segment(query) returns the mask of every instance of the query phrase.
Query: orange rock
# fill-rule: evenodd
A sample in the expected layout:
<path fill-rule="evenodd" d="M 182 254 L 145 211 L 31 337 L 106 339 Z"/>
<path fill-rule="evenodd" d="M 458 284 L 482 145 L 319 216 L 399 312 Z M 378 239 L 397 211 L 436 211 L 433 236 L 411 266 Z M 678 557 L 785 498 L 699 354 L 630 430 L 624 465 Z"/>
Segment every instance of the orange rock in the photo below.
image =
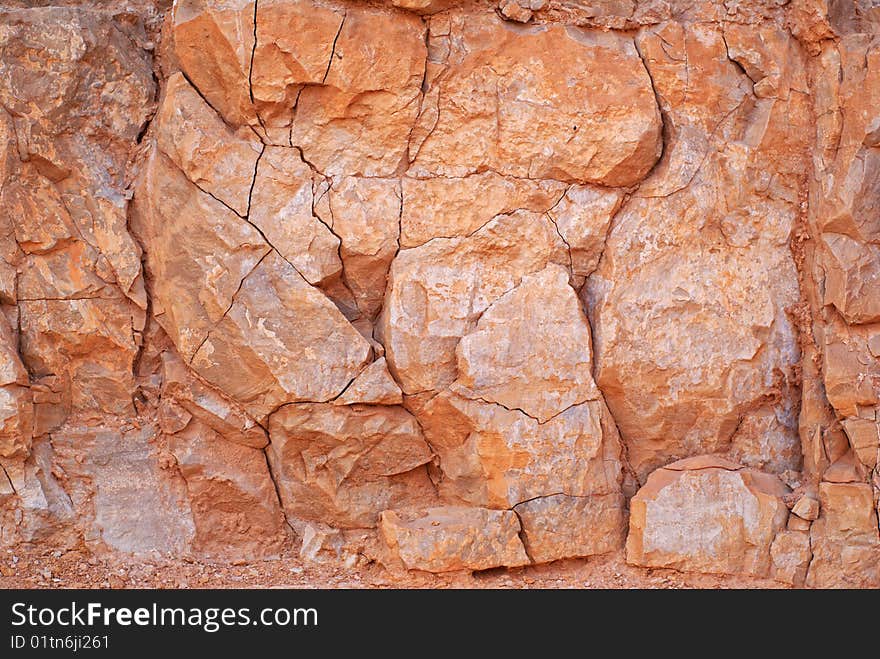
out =
<path fill-rule="evenodd" d="M 522 178 L 551 178 L 564 181 L 622 186 L 638 183 L 658 160 L 661 149 L 661 122 L 650 80 L 631 41 L 625 37 L 568 26 L 554 25 L 514 30 L 492 13 L 469 14 L 451 14 L 446 32 L 432 30 L 430 42 L 439 42 L 428 58 L 438 65 L 427 81 L 426 99 L 437 89 L 435 104 L 425 103 L 420 121 L 427 126 L 421 143 L 409 146 L 413 173 L 420 177 L 435 175 L 459 177 L 487 170 Z M 590 81 L 602 79 L 604 85 L 596 86 Z"/>
<path fill-rule="evenodd" d="M 401 561 L 406 568 L 435 572 L 444 572 L 458 570 L 481 570 L 499 566 L 514 567 L 530 563 L 519 537 L 520 526 L 515 512 L 463 507 L 440 507 L 414 510 L 386 510 L 380 515 L 379 529 L 392 557 Z"/>
<path fill-rule="evenodd" d="M 249 208 L 251 187 L 253 183 L 257 160 L 263 148 L 256 135 L 248 129 L 232 131 L 181 74 L 175 73 L 167 81 L 162 104 L 155 122 L 158 148 L 166 155 L 186 174 L 187 178 L 200 188 L 225 204 L 240 215 L 247 215 Z"/>
<path fill-rule="evenodd" d="M 687 571 L 764 576 L 768 574 L 771 564 L 770 548 L 777 534 L 785 528 L 789 512 L 781 497 L 789 490 L 774 476 L 736 465 L 726 460 L 704 456 L 680 461 L 655 471 L 631 501 L 629 534 L 626 545 L 628 563 L 645 567 L 664 567 Z"/>
<path fill-rule="evenodd" d="M 807 586 L 822 588 L 880 587 L 880 536 L 878 532 L 877 513 L 873 499 L 871 486 L 864 483 L 820 483 L 819 488 L 821 511 L 819 517 L 811 526 L 811 543 L 813 556 L 807 577 Z"/>
<path fill-rule="evenodd" d="M 293 520 L 318 521 L 342 528 L 375 528 L 380 511 L 410 502 L 430 502 L 435 494 L 423 466 L 431 459 L 431 452 L 414 417 L 401 407 L 359 405 L 345 407 L 328 404 L 292 404 L 282 407 L 269 418 L 270 445 L 267 452 L 287 517 Z"/>
<path fill-rule="evenodd" d="M 626 535 L 626 517 L 625 500 L 621 494 L 613 494 L 579 497 L 557 494 L 530 500 L 517 505 L 513 509 L 519 518 L 522 528 L 522 538 L 529 556 L 534 563 L 542 563 L 565 558 L 590 556 L 610 552 L 623 547 Z"/>

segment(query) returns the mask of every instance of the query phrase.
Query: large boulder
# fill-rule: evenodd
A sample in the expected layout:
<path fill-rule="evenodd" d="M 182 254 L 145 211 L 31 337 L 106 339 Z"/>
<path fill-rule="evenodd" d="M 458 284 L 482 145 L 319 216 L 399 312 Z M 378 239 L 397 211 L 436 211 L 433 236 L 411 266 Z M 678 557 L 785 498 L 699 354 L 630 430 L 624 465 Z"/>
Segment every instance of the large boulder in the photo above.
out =
<path fill-rule="evenodd" d="M 776 476 L 740 466 L 723 458 L 712 456 L 698 456 L 676 462 L 653 472 L 630 503 L 630 524 L 626 547 L 628 563 L 638 566 L 672 568 L 680 570 L 724 574 L 739 574 L 763 577 L 768 575 L 771 564 L 770 548 L 777 534 L 785 528 L 789 512 L 782 498 L 789 490 Z"/>

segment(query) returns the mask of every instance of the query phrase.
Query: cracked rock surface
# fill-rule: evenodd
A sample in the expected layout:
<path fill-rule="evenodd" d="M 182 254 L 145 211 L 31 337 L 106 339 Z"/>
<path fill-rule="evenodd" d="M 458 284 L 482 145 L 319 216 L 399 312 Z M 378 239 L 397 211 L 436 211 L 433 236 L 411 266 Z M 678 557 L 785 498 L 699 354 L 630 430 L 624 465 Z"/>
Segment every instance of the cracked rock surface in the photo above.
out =
<path fill-rule="evenodd" d="M 880 10 L 871 2 L 599 2 L 444 0 L 62 0 L 51 8 L 10 0 L 0 6 L 0 387 L 0 547 L 189 560 L 298 559 L 355 570 L 374 562 L 394 573 L 482 571 L 609 554 L 637 568 L 677 570 L 811 587 L 880 587 Z"/>

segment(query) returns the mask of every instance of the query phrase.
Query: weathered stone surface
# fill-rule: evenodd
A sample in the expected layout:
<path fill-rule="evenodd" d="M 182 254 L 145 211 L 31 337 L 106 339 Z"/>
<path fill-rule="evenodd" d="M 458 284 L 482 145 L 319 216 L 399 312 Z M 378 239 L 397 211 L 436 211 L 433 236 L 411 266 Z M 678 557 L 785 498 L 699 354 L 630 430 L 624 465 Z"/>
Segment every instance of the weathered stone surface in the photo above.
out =
<path fill-rule="evenodd" d="M 84 542 L 98 551 L 108 549 L 139 555 L 158 554 L 181 554 L 189 549 L 194 535 L 193 515 L 183 481 L 173 466 L 175 461 L 158 449 L 157 436 L 151 427 L 123 432 L 74 427 L 57 432 L 52 436 L 53 464 L 43 468 L 63 477 L 64 489 L 53 495 L 80 514 L 89 509 L 93 509 L 93 517 L 87 520 L 83 533 Z"/>
<path fill-rule="evenodd" d="M 464 176 L 486 170 L 523 178 L 551 178 L 569 182 L 587 182 L 621 186 L 636 184 L 651 169 L 661 152 L 661 122 L 650 80 L 631 41 L 627 37 L 559 25 L 514 30 L 493 14 L 454 15 L 443 28 L 431 31 L 429 61 L 437 65 L 429 73 L 427 90 L 419 121 L 425 134 L 420 143 L 409 145 L 413 172 L 420 176 Z M 588 82 L 596 78 L 604 81 L 600 87 Z"/>
<path fill-rule="evenodd" d="M 880 587 L 880 536 L 878 532 L 877 513 L 873 500 L 871 486 L 865 483 L 820 483 L 819 490 L 821 512 L 811 529 L 811 541 L 813 556 L 807 577 L 807 586 L 826 588 Z"/>
<path fill-rule="evenodd" d="M 771 577 L 779 581 L 795 586 L 803 585 L 812 556 L 810 546 L 810 536 L 808 532 L 787 530 L 782 532 L 777 535 L 771 546 L 770 552 L 772 560 Z"/>
<path fill-rule="evenodd" d="M 372 559 L 427 570 L 471 570 L 620 551 L 630 507 L 629 560 L 641 565 L 773 578 L 793 586 L 880 586 L 880 539 L 877 528 L 880 441 L 880 14 L 870 1 L 733 2 L 640 0 L 460 2 L 456 0 L 63 0 L 9 0 L 0 12 L 0 398 L 0 547 L 30 542 L 36 549 L 235 558 L 284 556 L 297 540 L 302 560 L 355 568 Z"/>
<path fill-rule="evenodd" d="M 342 272 L 342 264 L 339 257 L 339 239 L 313 213 L 314 202 L 312 172 L 296 149 L 269 146 L 265 148 L 257 167 L 251 200 L 252 210 L 248 218 L 270 245 L 311 284 L 319 285 Z"/>
<path fill-rule="evenodd" d="M 269 460 L 278 485 L 285 512 L 289 518 L 323 522 L 341 528 L 367 528 L 375 526 L 381 511 L 411 502 L 428 503 L 434 498 L 434 490 L 423 467 L 431 458 L 431 452 L 414 417 L 401 407 L 356 405 L 343 407 L 330 404 L 291 404 L 281 408 L 269 418 L 270 445 L 268 449 Z"/>
<path fill-rule="evenodd" d="M 812 521 L 818 518 L 820 508 L 819 503 L 815 498 L 804 496 L 797 501 L 792 509 L 792 512 L 799 517 L 803 519 Z"/>
<path fill-rule="evenodd" d="M 281 404 L 297 400 L 327 401 L 339 394 L 368 361 L 370 346 L 322 292 L 314 288 L 247 222 L 194 186 L 160 154 L 152 154 L 144 175 L 132 225 L 148 251 L 147 266 L 156 317 L 184 357 L 203 378 L 243 405 L 259 421 Z M 199 228 L 207 222 L 213 223 L 211 232 Z"/>
<path fill-rule="evenodd" d="M 795 331 L 786 311 L 799 301 L 798 276 L 788 243 L 797 212 L 801 167 L 794 154 L 804 151 L 806 134 L 791 129 L 792 124 L 806 129 L 811 113 L 797 92 L 807 85 L 794 63 L 779 75 L 780 91 L 770 101 L 756 100 L 752 82 L 728 56 L 724 34 L 715 26 L 669 24 L 640 34 L 638 41 L 666 116 L 670 138 L 659 166 L 617 214 L 598 268 L 589 279 L 586 293 L 594 334 L 596 378 L 629 448 L 630 460 L 640 478 L 670 460 L 696 454 L 728 451 L 733 433 L 747 415 L 773 413 L 787 430 L 780 457 L 797 450 L 795 368 L 800 356 Z M 763 37 L 796 62 L 799 56 L 786 35 L 771 31 Z M 688 62 L 699 62 L 699 75 L 688 75 Z M 770 179 L 762 173 L 768 170 L 792 172 Z"/>
<path fill-rule="evenodd" d="M 516 288 L 498 299 L 481 316 L 474 329 L 461 339 L 456 349 L 458 376 L 453 385 L 456 392 L 466 397 L 518 410 L 543 424 L 571 407 L 599 397 L 591 373 L 591 339 L 589 326 L 574 292 L 568 285 L 568 273 L 563 267 L 552 264 L 538 273 L 524 277 Z"/>
<path fill-rule="evenodd" d="M 387 405 L 398 405 L 403 403 L 403 397 L 399 387 L 388 371 L 386 359 L 382 357 L 367 366 L 354 380 L 351 385 L 333 402 L 338 405 L 366 404 Z"/>
<path fill-rule="evenodd" d="M 522 527 L 522 538 L 529 557 L 536 563 L 548 562 L 562 558 L 580 557 L 606 553 L 623 547 L 626 534 L 626 516 L 625 501 L 621 494 L 613 494 L 584 497 L 574 497 L 558 494 L 529 500 L 514 507 Z"/>
<path fill-rule="evenodd" d="M 605 242 L 610 225 L 623 200 L 623 194 L 618 190 L 609 190 L 594 186 L 574 185 L 567 189 L 563 197 L 549 210 L 549 214 L 569 249 L 572 273 L 577 276 L 588 276 L 596 269 L 605 246 Z"/>
<path fill-rule="evenodd" d="M 286 538 L 284 521 L 272 478 L 262 450 L 231 442 L 198 421 L 192 421 L 185 429 L 168 437 L 169 448 L 185 481 L 194 523 L 193 549 L 206 555 L 254 558 L 278 555 Z"/>
<path fill-rule="evenodd" d="M 182 0 L 174 3 L 172 13 L 172 34 L 174 42 L 174 54 L 183 71 L 210 105 L 232 126 L 258 125 L 256 113 L 251 102 L 249 80 L 254 42 L 254 0 Z"/>
<path fill-rule="evenodd" d="M 498 298 L 519 284 L 523 276 L 542 270 L 549 263 L 568 264 L 567 252 L 552 223 L 545 217 L 524 210 L 507 215 L 499 215 L 468 238 L 436 239 L 419 247 L 402 251 L 393 262 L 381 322 L 386 354 L 392 372 L 406 394 L 439 389 L 455 380 L 455 348 L 461 338 L 473 328 L 480 315 Z"/>
<path fill-rule="evenodd" d="M 328 193 L 331 227 L 341 242 L 340 256 L 345 270 L 344 279 L 354 298 L 361 313 L 370 318 L 374 318 L 382 307 L 389 267 L 399 248 L 399 237 L 401 217 L 400 183 L 392 179 L 342 177 L 333 181 Z"/>
<path fill-rule="evenodd" d="M 403 205 L 400 218 L 400 243 L 403 248 L 416 247 L 434 238 L 443 237 L 450 238 L 472 234 L 499 214 L 509 214 L 519 209 L 540 213 L 548 210 L 558 202 L 566 187 L 561 182 L 549 180 L 533 180 L 500 176 L 492 171 L 459 178 L 440 177 L 421 179 L 406 177 L 402 179 Z"/>
<path fill-rule="evenodd" d="M 401 561 L 406 568 L 435 572 L 444 572 L 458 570 L 478 570 L 501 566 L 514 567 L 530 563 L 519 537 L 520 526 L 515 512 L 463 507 L 439 507 L 413 510 L 387 510 L 380 515 L 379 529 L 391 555 Z"/>
<path fill-rule="evenodd" d="M 173 351 L 164 351 L 162 355 L 163 368 L 162 403 L 160 410 L 160 422 L 164 422 L 162 430 L 171 434 L 181 431 L 193 417 L 227 440 L 244 446 L 261 449 L 269 443 L 266 431 L 239 405 L 199 379 Z"/>
<path fill-rule="evenodd" d="M 346 320 L 329 299 L 310 285 L 281 257 L 272 252 L 244 279 L 227 312 L 208 335 L 192 358 L 192 367 L 206 379 L 240 402 L 259 420 L 284 403 L 296 401 L 326 401 L 338 395 L 369 361 L 370 345 Z"/>
<path fill-rule="evenodd" d="M 789 513 L 781 498 L 788 490 L 775 476 L 748 469 L 714 456 L 700 456 L 680 461 L 655 471 L 631 501 L 630 524 L 627 542 L 627 562 L 646 567 L 670 567 L 682 570 L 726 574 L 767 575 L 771 564 L 770 548 L 776 535 L 784 529 Z"/>
<path fill-rule="evenodd" d="M 858 418 L 861 410 L 877 406 L 880 399 L 875 383 L 880 382 L 880 359 L 872 354 L 869 343 L 873 334 L 880 334 L 880 326 L 848 326 L 839 319 L 835 319 L 824 328 L 823 376 L 828 400 L 842 417 Z"/>
<path fill-rule="evenodd" d="M 231 130 L 181 74 L 175 73 L 167 80 L 163 101 L 155 121 L 158 147 L 166 155 L 185 173 L 188 179 L 242 216 L 248 213 L 251 187 L 253 183 L 256 164 L 263 148 L 256 135 L 247 128 L 237 131 Z"/>
<path fill-rule="evenodd" d="M 4 446 L 0 453 L 25 456 L 34 419 L 27 387 L 29 378 L 54 381 L 57 395 L 67 402 L 61 418 L 76 410 L 98 417 L 105 414 L 130 414 L 134 383 L 131 373 L 147 303 L 141 275 L 141 253 L 126 229 L 126 165 L 131 147 L 150 116 L 155 88 L 148 55 L 137 45 L 145 40 L 141 23 L 86 8 L 47 7 L 34 9 L 4 9 L 0 15 L 0 162 L 0 201 L 3 207 L 0 285 L 5 320 L 14 330 L 4 332 L 3 344 L 18 354 L 5 356 L 8 366 L 3 386 L 3 435 L 15 434 L 14 447 Z M 27 370 L 10 379 L 9 375 L 22 364 Z"/>
<path fill-rule="evenodd" d="M 367 176 L 387 176 L 396 172 L 406 152 L 408 138 L 419 108 L 426 53 L 423 23 L 415 17 L 352 7 L 347 10 L 344 24 L 335 42 L 335 53 L 322 87 L 306 87 L 298 99 L 296 120 L 291 131 L 291 142 L 302 147 L 306 158 L 326 174 L 361 174 Z M 383 47 L 377 48 L 374 39 L 375 34 L 384 34 Z"/>
<path fill-rule="evenodd" d="M 529 499 L 563 492 L 574 497 L 618 492 L 621 476 L 621 466 L 617 436 L 608 425 L 607 411 L 601 401 L 592 401 L 571 407 L 543 424 L 521 412 L 461 397 L 451 392 L 444 392 L 431 400 L 418 415 L 432 449 L 438 454 L 445 478 L 439 484 L 441 494 L 450 500 L 491 507 L 507 508 Z"/>
<path fill-rule="evenodd" d="M 29 377 L 16 349 L 16 338 L 5 317 L 0 316 L 0 458 L 24 458 L 29 453 L 34 421 L 33 403 L 32 395 L 28 387 Z"/>

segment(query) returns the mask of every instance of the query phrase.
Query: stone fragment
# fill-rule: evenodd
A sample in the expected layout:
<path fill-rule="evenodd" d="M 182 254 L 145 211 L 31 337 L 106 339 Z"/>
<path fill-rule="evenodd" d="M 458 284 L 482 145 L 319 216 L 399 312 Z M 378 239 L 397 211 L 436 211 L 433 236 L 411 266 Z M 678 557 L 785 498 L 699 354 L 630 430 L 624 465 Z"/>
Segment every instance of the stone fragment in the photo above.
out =
<path fill-rule="evenodd" d="M 255 228 L 235 214 L 232 210 L 200 190 L 161 152 L 155 151 L 150 154 L 135 191 L 131 227 L 146 251 L 145 263 L 155 318 L 168 334 L 185 361 L 190 362 L 208 333 L 228 310 L 243 280 L 271 250 Z"/>
<path fill-rule="evenodd" d="M 549 214 L 569 249 L 573 274 L 579 276 L 589 276 L 597 267 L 605 246 L 605 242 L 611 221 L 623 202 L 623 194 L 618 190 L 608 190 L 594 186 L 572 185 L 558 203 L 549 210 Z"/>
<path fill-rule="evenodd" d="M 269 417 L 270 445 L 267 452 L 286 515 L 291 519 L 322 522 L 340 528 L 375 528 L 380 511 L 414 502 L 426 503 L 434 499 L 434 490 L 422 465 L 431 460 L 431 452 L 414 417 L 401 407 L 359 405 L 344 407 L 327 404 L 291 404 L 281 408 Z"/>
<path fill-rule="evenodd" d="M 582 557 L 606 553 L 623 547 L 626 534 L 626 517 L 625 500 L 621 494 L 613 494 L 584 497 L 573 497 L 563 494 L 557 494 L 526 501 L 514 507 L 522 527 L 522 539 L 531 560 L 536 563 L 543 563 L 564 558 Z"/>
<path fill-rule="evenodd" d="M 256 135 L 248 129 L 233 131 L 205 102 L 180 73 L 175 73 L 167 80 L 163 100 L 156 119 L 157 141 L 159 149 L 173 161 L 195 185 L 227 205 L 241 216 L 248 215 L 250 194 L 254 179 L 256 164 L 263 148 Z"/>
<path fill-rule="evenodd" d="M 345 271 L 344 278 L 362 314 L 369 318 L 375 318 L 382 306 L 386 287 L 389 267 L 399 248 L 399 236 L 401 216 L 400 182 L 392 179 L 342 177 L 334 180 L 329 192 L 329 206 L 333 232 L 341 241 L 340 255 Z"/>
<path fill-rule="evenodd" d="M 138 189 L 132 226 L 147 249 L 147 267 L 156 317 L 182 355 L 201 377 L 244 406 L 258 422 L 281 404 L 297 400 L 327 401 L 339 394 L 369 360 L 370 346 L 323 293 L 312 286 L 266 242 L 253 226 L 191 184 L 162 154 L 152 154 Z"/>
<path fill-rule="evenodd" d="M 661 153 L 660 118 L 649 79 L 630 40 L 614 35 L 557 25 L 513 30 L 495 15 L 455 15 L 450 17 L 448 52 L 441 60 L 437 73 L 428 80 L 428 96 L 437 88 L 437 104 L 423 118 L 433 124 L 417 151 L 410 150 L 415 175 L 466 176 L 486 169 L 523 178 L 545 178 L 619 186 L 635 184 L 648 172 Z M 576 80 L 567 77 L 568 70 L 586 72 Z"/>
<path fill-rule="evenodd" d="M 383 405 L 399 405 L 403 403 L 403 398 L 399 387 L 388 371 L 386 360 L 382 357 L 372 363 L 363 370 L 343 393 L 343 394 L 333 402 L 338 405 L 366 404 Z"/>
<path fill-rule="evenodd" d="M 164 414 L 170 404 L 182 409 L 189 416 L 195 418 L 228 441 L 252 448 L 262 449 L 269 443 L 266 431 L 244 410 L 236 403 L 202 381 L 171 351 L 164 351 L 162 355 L 163 370 L 162 407 L 159 412 Z M 177 432 L 185 427 L 189 419 L 185 419 L 178 428 L 162 428 L 167 432 Z"/>
<path fill-rule="evenodd" d="M 518 411 L 444 392 L 436 396 L 419 411 L 419 419 L 429 443 L 439 457 L 444 476 L 439 485 L 440 493 L 448 500 L 466 502 L 470 505 L 507 508 L 531 499 L 563 492 L 573 496 L 608 494 L 618 491 L 621 477 L 620 447 L 603 403 L 597 400 L 571 407 L 543 424 Z"/>
<path fill-rule="evenodd" d="M 813 555 L 806 582 L 809 587 L 822 588 L 880 588 L 880 536 L 878 532 L 877 512 L 874 504 L 871 485 L 863 483 L 819 483 L 821 514 L 811 527 L 811 543 Z"/>
<path fill-rule="evenodd" d="M 877 464 L 878 456 L 878 449 L 880 449 L 880 424 L 876 421 L 868 419 L 843 419 L 842 424 L 852 448 L 861 463 L 872 470 Z"/>
<path fill-rule="evenodd" d="M 631 501 L 630 528 L 626 546 L 628 563 L 644 567 L 662 567 L 688 571 L 766 576 L 771 568 L 770 547 L 777 534 L 785 528 L 789 512 L 781 497 L 789 490 L 776 477 L 734 464 L 722 458 L 702 456 L 679 461 L 655 471 Z"/>
<path fill-rule="evenodd" d="M 660 116 L 648 76 L 629 37 L 559 25 L 513 29 L 495 15 L 452 14 L 445 42 L 446 52 L 433 58 L 439 65 L 427 81 L 426 97 L 436 98 L 435 103 L 423 103 L 421 122 L 426 125 L 423 142 L 410 148 L 411 172 L 420 177 L 435 175 L 459 177 L 487 170 L 518 177 L 621 186 L 633 185 L 643 178 L 660 156 L 662 141 Z M 581 74 L 572 78 L 572 70 Z"/>
<path fill-rule="evenodd" d="M 0 458 L 24 458 L 29 455 L 34 422 L 33 399 L 28 387 L 29 381 L 28 373 L 22 363 L 15 344 L 16 338 L 5 317 L 0 314 Z"/>
<path fill-rule="evenodd" d="M 517 22 L 526 23 L 530 21 L 532 17 L 532 12 L 529 7 L 519 3 L 518 0 L 502 0 L 499 4 L 499 10 L 504 17 Z"/>
<path fill-rule="evenodd" d="M 443 11 L 458 4 L 459 0 L 391 0 L 391 4 L 396 7 L 417 13 L 418 14 L 427 15 Z"/>
<path fill-rule="evenodd" d="M 326 61 L 322 79 L 316 84 L 306 84 L 297 95 L 295 118 L 289 132 L 289 143 L 302 149 L 305 159 L 326 175 L 394 176 L 405 157 L 410 132 L 419 110 L 426 57 L 425 28 L 418 16 L 353 5 L 347 7 L 336 38 L 323 41 L 332 47 L 332 54 Z M 295 31 L 300 32 L 322 15 L 313 2 L 284 2 L 285 7 L 304 5 L 307 19 L 299 22 Z M 375 35 L 382 35 L 382 47 L 378 47 Z"/>
<path fill-rule="evenodd" d="M 819 514 L 819 502 L 812 497 L 804 496 L 797 501 L 792 509 L 792 513 L 803 519 L 812 521 L 817 519 Z"/>
<path fill-rule="evenodd" d="M 872 355 L 868 343 L 877 326 L 849 326 L 838 317 L 832 319 L 824 328 L 824 344 L 822 370 L 828 400 L 840 416 L 846 418 L 860 417 L 860 410 L 878 405 L 880 400 L 874 383 L 880 381 L 880 359 Z"/>
<path fill-rule="evenodd" d="M 836 460 L 826 469 L 822 475 L 822 479 L 827 482 L 838 483 L 855 483 L 863 481 L 864 472 L 859 463 L 853 451 L 847 451 L 844 455 Z"/>
<path fill-rule="evenodd" d="M 168 453 L 157 450 L 155 429 L 146 425 L 142 428 L 124 432 L 75 426 L 52 434 L 53 472 L 63 476 L 64 487 L 59 496 L 80 515 L 88 508 L 94 512 L 88 517 L 84 540 L 94 551 L 111 550 L 138 555 L 148 555 L 155 552 L 181 555 L 190 549 L 195 531 L 192 512 L 183 479 L 174 467 L 174 459 Z"/>
<path fill-rule="evenodd" d="M 827 257 L 823 261 L 825 269 L 825 303 L 834 305 L 849 324 L 862 324 L 880 322 L 880 236 L 877 245 L 865 244 L 844 235 L 825 233 L 823 237 L 823 245 L 827 252 Z"/>
<path fill-rule="evenodd" d="M 272 252 L 244 279 L 227 312 L 205 338 L 190 363 L 200 375 L 239 402 L 259 421 L 284 403 L 298 401 L 327 401 L 337 396 L 370 360 L 370 345 L 342 315 L 333 303 L 318 290 L 309 285 L 284 259 Z"/>
<path fill-rule="evenodd" d="M 249 81 L 255 33 L 254 18 L 254 0 L 180 0 L 172 6 L 171 29 L 174 42 L 174 54 L 183 71 L 210 105 L 232 126 L 259 125 L 251 100 Z"/>
<path fill-rule="evenodd" d="M 379 529 L 390 554 L 404 564 L 406 568 L 434 572 L 444 572 L 458 570 L 482 570 L 500 566 L 513 567 L 525 565 L 530 562 L 519 537 L 520 525 L 513 511 L 449 506 L 444 507 L 410 510 L 386 510 L 380 515 Z"/>
<path fill-rule="evenodd" d="M 249 79 L 251 91 L 260 116 L 260 121 L 275 144 L 289 142 L 290 122 L 295 118 L 299 98 L 305 85 L 321 85 L 329 72 L 334 54 L 335 41 L 344 23 L 346 10 L 341 11 L 306 0 L 260 0 L 256 8 L 255 45 Z"/>

